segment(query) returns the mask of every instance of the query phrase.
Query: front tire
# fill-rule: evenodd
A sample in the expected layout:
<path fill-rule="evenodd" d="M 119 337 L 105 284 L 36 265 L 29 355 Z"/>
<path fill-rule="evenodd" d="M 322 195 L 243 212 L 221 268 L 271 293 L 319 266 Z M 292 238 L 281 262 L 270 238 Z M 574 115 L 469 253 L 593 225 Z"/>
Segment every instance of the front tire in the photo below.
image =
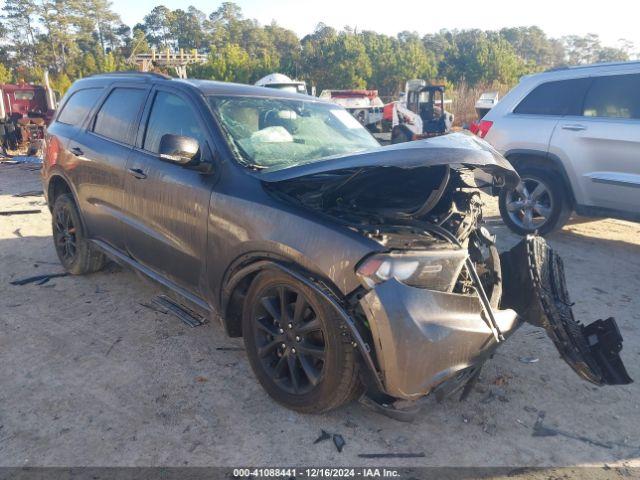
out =
<path fill-rule="evenodd" d="M 61 263 L 67 272 L 76 275 L 88 274 L 101 270 L 106 262 L 105 256 L 94 247 L 89 241 L 81 221 L 79 213 L 72 196 L 68 194 L 62 194 L 55 198 L 52 213 L 52 225 L 54 244 L 56 251 Z"/>
<path fill-rule="evenodd" d="M 242 322 L 244 342 L 251 366 L 259 382 L 273 399 L 288 408 L 303 413 L 320 413 L 334 409 L 354 399 L 362 391 L 358 375 L 358 364 L 355 350 L 338 317 L 332 307 L 311 289 L 283 272 L 269 270 L 261 273 L 252 282 L 245 301 Z"/>
<path fill-rule="evenodd" d="M 544 235 L 560 229 L 568 220 L 572 212 L 564 183 L 558 178 L 557 173 L 526 167 L 518 170 L 522 182 L 514 189 L 502 189 L 499 196 L 499 207 L 502 219 L 509 229 L 520 235 L 536 233 Z"/>

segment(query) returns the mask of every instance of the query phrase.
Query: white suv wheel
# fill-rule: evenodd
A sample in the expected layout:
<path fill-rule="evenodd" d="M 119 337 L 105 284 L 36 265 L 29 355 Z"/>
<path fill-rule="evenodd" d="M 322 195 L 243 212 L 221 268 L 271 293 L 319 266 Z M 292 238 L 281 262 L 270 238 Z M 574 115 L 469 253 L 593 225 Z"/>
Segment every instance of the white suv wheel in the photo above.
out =
<path fill-rule="evenodd" d="M 554 199 L 550 187 L 539 178 L 523 176 L 521 182 L 516 189 L 511 191 L 506 194 L 506 201 L 505 203 L 510 219 L 518 226 L 524 230 L 534 231 L 542 227 L 549 220 L 554 208 Z"/>

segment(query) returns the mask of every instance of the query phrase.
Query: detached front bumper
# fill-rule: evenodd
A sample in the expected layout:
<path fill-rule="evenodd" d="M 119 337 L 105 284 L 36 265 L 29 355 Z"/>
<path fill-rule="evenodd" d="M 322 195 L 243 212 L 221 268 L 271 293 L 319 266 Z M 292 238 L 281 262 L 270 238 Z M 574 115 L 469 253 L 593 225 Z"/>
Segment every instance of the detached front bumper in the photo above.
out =
<path fill-rule="evenodd" d="M 377 285 L 359 301 L 370 325 L 386 392 L 393 397 L 409 400 L 414 400 L 427 394 L 440 384 L 466 369 L 482 363 L 494 351 L 498 344 L 486 319 L 478 297 L 447 293 L 411 287 L 392 279 Z M 519 327 L 520 321 L 514 310 L 494 310 L 495 320 L 505 339 Z"/>
<path fill-rule="evenodd" d="M 369 323 L 385 390 L 388 395 L 399 399 L 414 400 L 429 393 L 444 382 L 473 367 L 481 365 L 497 346 L 499 336 L 494 334 L 478 297 L 455 294 L 411 287 L 392 279 L 378 284 L 359 300 Z M 504 309 L 492 309 L 495 325 L 504 339 L 514 332 L 523 321 L 544 328 L 563 358 L 580 377 L 597 385 L 624 385 L 632 382 L 621 359 L 622 336 L 614 319 L 597 320 L 585 326 L 574 318 L 567 290 L 562 260 L 540 237 L 528 236 L 509 251 L 501 254 L 503 293 L 501 303 Z"/>

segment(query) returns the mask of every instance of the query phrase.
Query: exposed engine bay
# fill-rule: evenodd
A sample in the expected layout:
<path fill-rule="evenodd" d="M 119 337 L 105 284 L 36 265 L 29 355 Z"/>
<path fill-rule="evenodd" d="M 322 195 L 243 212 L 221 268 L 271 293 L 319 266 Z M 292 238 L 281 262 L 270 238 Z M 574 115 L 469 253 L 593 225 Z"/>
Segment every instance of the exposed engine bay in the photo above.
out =
<path fill-rule="evenodd" d="M 423 250 L 453 246 L 467 251 L 492 306 L 497 308 L 501 295 L 500 261 L 493 237 L 483 225 L 480 188 L 492 188 L 491 177 L 476 170 L 463 168 L 457 169 L 447 165 L 407 169 L 393 167 L 349 170 L 318 175 L 268 186 L 274 192 L 338 220 L 392 250 Z M 461 294 L 476 295 L 477 290 L 468 268 L 463 268 L 452 292 Z"/>

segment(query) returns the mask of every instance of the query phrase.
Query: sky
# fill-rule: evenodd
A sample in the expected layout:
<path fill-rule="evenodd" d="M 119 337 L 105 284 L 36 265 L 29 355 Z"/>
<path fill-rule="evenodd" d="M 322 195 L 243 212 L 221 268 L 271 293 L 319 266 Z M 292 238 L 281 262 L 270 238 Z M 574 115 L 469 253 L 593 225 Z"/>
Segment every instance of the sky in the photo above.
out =
<path fill-rule="evenodd" d="M 435 32 L 443 28 L 452 29 L 476 28 L 490 30 L 506 27 L 538 25 L 551 37 L 559 37 L 572 34 L 583 35 L 590 33 L 597 33 L 605 45 L 618 47 L 618 39 L 623 38 L 635 42 L 636 50 L 640 50 L 640 28 L 637 23 L 640 16 L 640 2 L 632 0 L 609 0 L 605 2 L 590 0 L 457 0 L 453 2 L 430 0 L 376 1 L 347 0 L 234 0 L 241 7 L 245 17 L 257 19 L 261 24 L 267 24 L 274 20 L 281 26 L 291 29 L 301 37 L 311 32 L 318 23 L 323 22 L 338 29 L 348 25 L 359 30 L 371 30 L 392 35 L 404 30 L 415 31 L 421 34 Z M 174 0 L 112 0 L 114 9 L 120 14 L 124 22 L 131 26 L 140 21 L 155 5 L 162 4 L 172 9 L 183 8 L 192 5 L 208 14 L 215 10 L 223 1 L 199 0 L 184 1 Z"/>

